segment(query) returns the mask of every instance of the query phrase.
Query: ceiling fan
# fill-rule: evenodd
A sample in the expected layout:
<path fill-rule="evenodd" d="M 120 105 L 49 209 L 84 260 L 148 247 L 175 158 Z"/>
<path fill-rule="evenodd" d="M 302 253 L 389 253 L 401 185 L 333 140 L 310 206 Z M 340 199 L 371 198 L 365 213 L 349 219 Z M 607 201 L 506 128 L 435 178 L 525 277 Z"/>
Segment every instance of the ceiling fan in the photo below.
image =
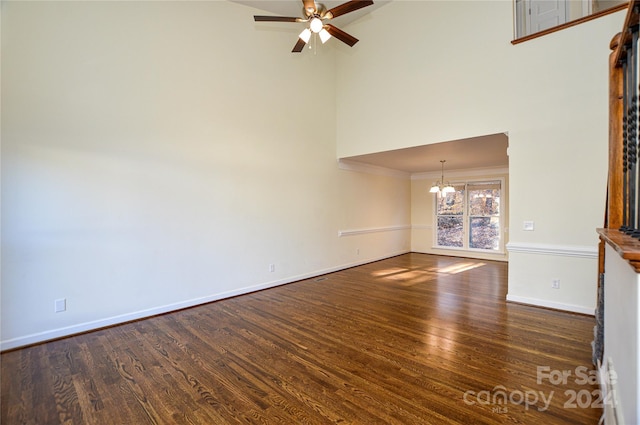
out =
<path fill-rule="evenodd" d="M 323 4 L 317 3 L 313 0 L 302 0 L 303 6 L 303 17 L 265 16 L 254 15 L 255 22 L 298 22 L 309 23 L 309 28 L 305 28 L 299 36 L 297 42 L 292 50 L 295 53 L 299 53 L 309 41 L 312 34 L 318 34 L 323 44 L 332 36 L 350 46 L 355 45 L 359 40 L 340 29 L 328 23 L 323 22 L 373 4 L 374 2 L 370 0 L 351 0 L 337 6 L 328 10 Z"/>

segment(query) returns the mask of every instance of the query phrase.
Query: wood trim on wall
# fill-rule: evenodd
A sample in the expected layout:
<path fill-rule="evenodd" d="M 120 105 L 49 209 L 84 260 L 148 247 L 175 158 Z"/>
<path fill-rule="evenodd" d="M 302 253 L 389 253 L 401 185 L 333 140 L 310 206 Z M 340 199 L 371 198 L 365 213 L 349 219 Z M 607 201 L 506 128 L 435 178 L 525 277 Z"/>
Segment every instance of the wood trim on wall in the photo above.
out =
<path fill-rule="evenodd" d="M 622 213 L 624 208 L 623 191 L 623 178 L 624 174 L 623 165 L 623 130 L 622 126 L 623 116 L 623 69 L 617 65 L 618 49 L 622 34 L 618 33 L 610 42 L 611 53 L 609 60 L 609 142 L 608 146 L 609 152 L 606 213 L 605 222 L 605 227 L 619 229 L 623 224 L 623 218 Z"/>
<path fill-rule="evenodd" d="M 598 12 L 592 14 L 575 20 L 570 21 L 560 25 L 519 38 L 512 40 L 510 44 L 514 45 L 534 39 L 559 31 L 605 16 L 628 8 L 628 3 L 626 3 Z"/>

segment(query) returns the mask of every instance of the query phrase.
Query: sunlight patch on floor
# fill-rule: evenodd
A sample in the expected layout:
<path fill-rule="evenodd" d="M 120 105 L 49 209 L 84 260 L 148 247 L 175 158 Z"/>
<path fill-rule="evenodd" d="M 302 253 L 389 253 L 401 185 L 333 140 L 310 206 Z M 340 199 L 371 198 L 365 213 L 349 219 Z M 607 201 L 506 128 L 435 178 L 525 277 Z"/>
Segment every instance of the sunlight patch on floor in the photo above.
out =
<path fill-rule="evenodd" d="M 465 263 L 458 263 L 447 267 L 439 268 L 438 273 L 455 274 L 471 270 L 485 265 L 485 263 L 471 262 L 467 262 Z"/>
<path fill-rule="evenodd" d="M 410 270 L 411 269 L 403 268 L 388 268 L 390 269 L 385 269 L 372 272 L 372 276 L 378 277 L 382 277 L 396 274 L 405 272 Z"/>
<path fill-rule="evenodd" d="M 403 286 L 410 286 L 431 281 L 436 279 L 438 274 L 456 274 L 478 268 L 486 264 L 482 262 L 462 262 L 441 267 L 429 267 L 428 269 L 420 268 L 412 268 L 394 267 L 373 271 L 371 275 L 378 278 L 385 278 Z"/>
<path fill-rule="evenodd" d="M 404 286 L 409 286 L 414 285 L 419 283 L 423 283 L 438 278 L 433 273 L 422 270 L 415 270 L 413 271 L 409 271 L 403 272 L 388 276 L 387 277 L 391 280 L 397 281 Z"/>
<path fill-rule="evenodd" d="M 373 271 L 371 274 L 374 277 L 387 277 L 394 280 L 411 280 L 415 279 L 414 283 L 424 282 L 432 279 L 434 274 L 456 274 L 484 266 L 486 264 L 482 262 L 463 262 L 440 267 L 430 267 L 427 269 L 420 269 L 395 267 Z"/>

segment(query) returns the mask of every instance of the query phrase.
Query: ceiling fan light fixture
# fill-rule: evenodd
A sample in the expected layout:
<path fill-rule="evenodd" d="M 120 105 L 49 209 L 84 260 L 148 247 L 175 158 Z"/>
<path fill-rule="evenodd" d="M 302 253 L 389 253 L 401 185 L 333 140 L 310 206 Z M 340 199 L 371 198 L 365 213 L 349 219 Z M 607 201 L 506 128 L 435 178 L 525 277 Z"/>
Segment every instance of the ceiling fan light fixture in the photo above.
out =
<path fill-rule="evenodd" d="M 331 34 L 325 29 L 323 28 L 319 33 L 320 39 L 323 44 L 328 40 L 331 38 Z"/>
<path fill-rule="evenodd" d="M 308 43 L 310 39 L 311 35 L 311 33 L 310 29 L 306 28 L 300 33 L 299 38 L 302 40 L 306 43 Z"/>
<path fill-rule="evenodd" d="M 308 27 L 300 33 L 291 53 L 301 53 L 305 45 L 308 44 L 313 34 L 319 34 L 323 44 L 332 37 L 352 48 L 358 41 L 358 39 L 329 23 L 332 19 L 355 11 L 374 4 L 374 0 L 348 0 L 328 10 L 324 5 L 313 0 L 301 0 L 303 5 L 302 13 L 302 17 L 284 16 L 276 16 L 254 15 L 254 22 L 280 22 L 303 23 Z M 314 37 L 315 42 L 318 37 Z"/>
<path fill-rule="evenodd" d="M 315 33 L 319 33 L 323 28 L 323 24 L 320 18 L 315 17 L 311 20 L 310 25 L 310 30 Z"/>

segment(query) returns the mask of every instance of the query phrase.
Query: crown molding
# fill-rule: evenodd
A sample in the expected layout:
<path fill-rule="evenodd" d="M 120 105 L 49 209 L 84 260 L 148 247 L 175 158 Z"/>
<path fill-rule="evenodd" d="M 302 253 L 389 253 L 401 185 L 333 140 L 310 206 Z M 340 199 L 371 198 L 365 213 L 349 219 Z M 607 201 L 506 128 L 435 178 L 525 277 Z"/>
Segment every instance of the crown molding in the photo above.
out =
<path fill-rule="evenodd" d="M 453 178 L 472 177 L 495 175 L 500 175 L 509 174 L 509 167 L 484 167 L 482 168 L 478 168 L 459 170 L 445 170 L 445 176 L 448 180 L 452 180 Z M 430 172 L 411 173 L 411 180 L 427 180 L 438 179 L 442 176 L 442 171 L 434 171 Z"/>
<path fill-rule="evenodd" d="M 356 161 L 342 159 L 338 159 L 338 168 L 343 170 L 359 172 L 394 177 L 404 179 L 411 179 L 411 173 L 399 170 L 368 164 Z"/>

